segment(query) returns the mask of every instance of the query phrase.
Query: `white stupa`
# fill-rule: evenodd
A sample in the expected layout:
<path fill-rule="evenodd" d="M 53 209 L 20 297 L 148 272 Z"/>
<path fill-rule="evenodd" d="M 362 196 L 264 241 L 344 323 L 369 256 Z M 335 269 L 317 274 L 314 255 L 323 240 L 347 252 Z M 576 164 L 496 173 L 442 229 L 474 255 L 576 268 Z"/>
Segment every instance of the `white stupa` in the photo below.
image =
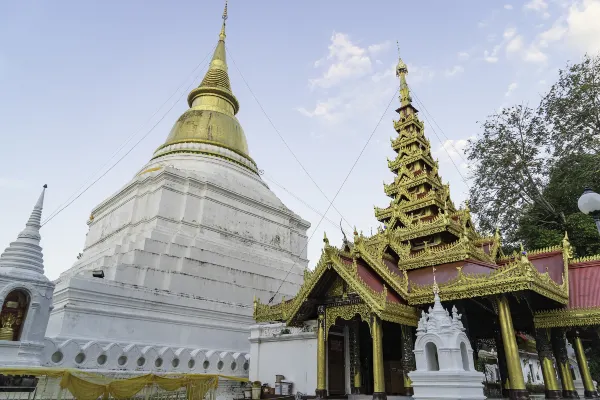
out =
<path fill-rule="evenodd" d="M 413 400 L 435 400 L 439 399 L 458 400 L 468 399 L 477 400 L 484 400 L 483 383 L 485 376 L 474 368 L 473 351 L 458 313 L 456 307 L 452 307 L 452 316 L 441 304 L 437 285 L 434 277 L 434 306 L 429 308 L 428 313 L 422 312 L 422 316 L 418 324 L 414 350 L 416 365 L 416 371 L 409 372 L 409 376 L 412 381 L 414 390 Z"/>
<path fill-rule="evenodd" d="M 48 280 L 44 273 L 42 249 L 40 245 L 41 237 L 39 232 L 41 225 L 41 218 L 46 184 L 27 222 L 24 230 L 19 233 L 16 241 L 12 242 L 0 256 L 0 365 L 21 366 L 21 365 L 38 366 L 43 364 L 44 337 L 52 305 L 52 296 L 54 288 L 54 284 Z"/>
<path fill-rule="evenodd" d="M 46 351 L 47 365 L 95 369 L 150 370 L 247 375 L 254 295 L 267 302 L 279 289 L 277 297 L 295 295 L 303 279 L 303 270 L 307 264 L 306 251 L 308 223 L 286 207 L 261 179 L 256 164 L 249 155 L 246 138 L 236 116 L 240 106 L 231 89 L 227 69 L 225 45 L 226 8 L 218 43 L 204 79 L 188 96 L 189 109 L 176 121 L 165 143 L 158 148 L 151 159 L 130 182 L 92 210 L 84 250 L 78 261 L 57 279 L 53 311 L 48 325 Z"/>

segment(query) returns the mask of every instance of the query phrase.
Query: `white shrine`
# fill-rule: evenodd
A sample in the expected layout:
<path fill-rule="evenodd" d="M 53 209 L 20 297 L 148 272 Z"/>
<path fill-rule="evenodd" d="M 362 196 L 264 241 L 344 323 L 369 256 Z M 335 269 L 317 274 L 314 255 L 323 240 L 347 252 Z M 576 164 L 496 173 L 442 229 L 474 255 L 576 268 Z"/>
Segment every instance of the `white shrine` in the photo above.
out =
<path fill-rule="evenodd" d="M 31 366 L 41 366 L 44 362 L 43 355 L 45 334 L 49 316 L 52 309 L 52 297 L 54 285 L 44 274 L 43 258 L 39 232 L 46 184 L 44 189 L 35 205 L 23 231 L 19 233 L 16 241 L 12 242 L 0 256 L 0 365 Z"/>
<path fill-rule="evenodd" d="M 452 316 L 442 306 L 436 285 L 434 283 L 434 306 L 426 313 L 422 310 L 422 316 L 418 324 L 414 349 L 416 370 L 408 373 L 414 388 L 413 400 L 455 399 L 453 400 L 466 399 L 481 400 L 485 399 L 483 382 L 485 378 L 483 373 L 475 370 L 473 356 L 473 351 L 458 313 L 456 307 L 452 307 Z"/>
<path fill-rule="evenodd" d="M 57 279 L 51 308 L 54 285 L 44 277 L 39 232 L 42 196 L 26 229 L 0 259 L 0 297 L 5 305 L 14 303 L 3 298 L 15 288 L 24 293 L 20 302 L 30 304 L 26 315 L 14 316 L 25 320 L 23 331 L 0 340 L 0 366 L 13 366 L 23 362 L 29 365 L 95 370 L 146 371 L 217 374 L 248 377 L 251 327 L 253 323 L 253 301 L 255 297 L 265 301 L 295 294 L 303 280 L 303 272 L 308 263 L 306 252 L 308 222 L 287 208 L 262 180 L 255 162 L 250 157 L 244 132 L 237 118 L 239 104 L 230 87 L 225 48 L 226 6 L 220 35 L 208 70 L 200 85 L 188 94 L 189 108 L 175 123 L 166 140 L 129 183 L 92 210 L 84 249 L 76 263 Z M 21 259 L 12 255 L 21 250 Z M 8 350 L 14 357 L 3 357 Z"/>

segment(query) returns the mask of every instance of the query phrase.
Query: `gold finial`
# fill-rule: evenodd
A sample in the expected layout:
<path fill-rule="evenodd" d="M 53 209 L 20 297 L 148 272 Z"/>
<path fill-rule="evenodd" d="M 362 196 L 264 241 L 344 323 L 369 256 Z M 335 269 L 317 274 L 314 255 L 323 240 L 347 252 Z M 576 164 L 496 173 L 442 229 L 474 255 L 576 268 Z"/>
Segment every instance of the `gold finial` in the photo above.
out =
<path fill-rule="evenodd" d="M 323 241 L 327 246 L 329 243 L 329 239 L 328 239 L 325 231 L 324 230 L 324 236 Z"/>
<path fill-rule="evenodd" d="M 222 17 L 223 21 L 221 31 L 219 37 L 219 39 L 224 41 L 226 36 L 225 29 L 226 25 L 226 21 L 228 17 L 227 12 L 227 0 L 225 1 L 225 5 Z"/>
<path fill-rule="evenodd" d="M 436 277 L 435 274 L 436 268 L 434 267 L 432 267 L 433 279 L 433 291 L 434 295 L 435 295 L 439 294 L 439 289 L 438 285 L 436 281 Z"/>
<path fill-rule="evenodd" d="M 412 103 L 412 99 L 410 95 L 410 91 L 406 80 L 406 76 L 408 73 L 408 69 L 406 64 L 404 63 L 399 54 L 398 63 L 396 69 L 396 75 L 400 80 L 400 97 L 401 107 L 407 106 Z M 398 53 L 399 51 L 399 43 L 398 45 Z"/>

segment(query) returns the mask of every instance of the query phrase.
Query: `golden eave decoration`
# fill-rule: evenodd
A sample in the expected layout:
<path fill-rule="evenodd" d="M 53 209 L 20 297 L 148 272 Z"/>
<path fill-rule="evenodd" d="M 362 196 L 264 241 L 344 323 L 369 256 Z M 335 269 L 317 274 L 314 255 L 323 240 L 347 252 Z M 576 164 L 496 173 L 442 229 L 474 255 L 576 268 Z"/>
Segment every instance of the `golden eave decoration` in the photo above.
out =
<path fill-rule="evenodd" d="M 553 281 L 548 272 L 540 273 L 535 268 L 524 256 L 523 258 L 505 265 L 487 274 L 465 274 L 459 266 L 458 273 L 454 279 L 438 285 L 440 298 L 445 301 L 481 297 L 517 291 L 530 290 L 548 298 L 563 304 L 568 304 L 568 280 L 563 273 L 562 285 Z M 433 285 L 422 285 L 412 284 L 408 300 L 409 304 L 427 304 L 433 302 Z"/>
<path fill-rule="evenodd" d="M 387 298 L 387 288 L 385 284 L 381 293 L 374 290 L 358 275 L 357 256 L 370 265 L 375 261 L 368 254 L 361 256 L 361 252 L 355 244 L 353 251 L 355 257 L 351 263 L 343 262 L 339 254 L 339 250 L 326 244 L 319 262 L 315 270 L 311 272 L 307 270 L 305 274 L 305 280 L 298 293 L 293 299 L 272 306 L 263 304 L 255 299 L 254 306 L 254 317 L 257 322 L 278 321 L 285 321 L 289 325 L 297 324 L 296 317 L 302 306 L 309 303 L 308 297 L 327 270 L 333 269 L 340 278 L 344 280 L 352 291 L 358 294 L 362 302 L 360 306 L 356 304 L 338 306 L 340 307 L 351 307 L 343 312 L 330 311 L 331 315 L 340 314 L 339 317 L 348 317 L 347 313 L 356 308 L 355 314 L 361 315 L 363 319 L 367 318 L 367 313 L 376 315 L 384 320 L 400 323 L 405 325 L 416 326 L 418 319 L 417 309 L 409 306 L 390 302 Z M 402 282 L 392 277 L 391 272 L 383 263 L 377 263 L 378 271 L 386 281 L 390 282 L 396 291 L 402 295 L 406 296 L 406 281 Z M 385 267 L 386 271 L 381 267 Z"/>
<path fill-rule="evenodd" d="M 534 324 L 536 328 L 546 328 L 569 327 L 583 326 L 600 325 L 600 307 L 591 307 L 587 308 L 581 308 L 549 310 L 538 312 L 534 314 Z"/>

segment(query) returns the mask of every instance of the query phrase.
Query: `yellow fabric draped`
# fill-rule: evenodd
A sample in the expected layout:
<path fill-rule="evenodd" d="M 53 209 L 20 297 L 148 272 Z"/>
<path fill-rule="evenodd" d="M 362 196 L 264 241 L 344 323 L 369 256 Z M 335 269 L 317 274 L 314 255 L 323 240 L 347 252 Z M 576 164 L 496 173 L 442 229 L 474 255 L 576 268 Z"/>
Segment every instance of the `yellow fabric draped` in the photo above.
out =
<path fill-rule="evenodd" d="M 186 388 L 187 400 L 202 400 L 208 391 L 216 389 L 220 378 L 244 382 L 248 382 L 246 378 L 207 374 L 180 374 L 174 373 L 162 375 L 147 374 L 125 379 L 113 379 L 102 374 L 74 369 L 44 368 L 0 368 L 0 374 L 7 375 L 25 375 L 44 376 L 54 378 L 61 378 L 60 387 L 68 390 L 79 400 L 96 400 L 100 398 L 107 399 L 111 397 L 117 400 L 122 400 L 133 397 L 144 388 L 155 384 L 165 391 L 175 391 L 181 388 Z"/>

